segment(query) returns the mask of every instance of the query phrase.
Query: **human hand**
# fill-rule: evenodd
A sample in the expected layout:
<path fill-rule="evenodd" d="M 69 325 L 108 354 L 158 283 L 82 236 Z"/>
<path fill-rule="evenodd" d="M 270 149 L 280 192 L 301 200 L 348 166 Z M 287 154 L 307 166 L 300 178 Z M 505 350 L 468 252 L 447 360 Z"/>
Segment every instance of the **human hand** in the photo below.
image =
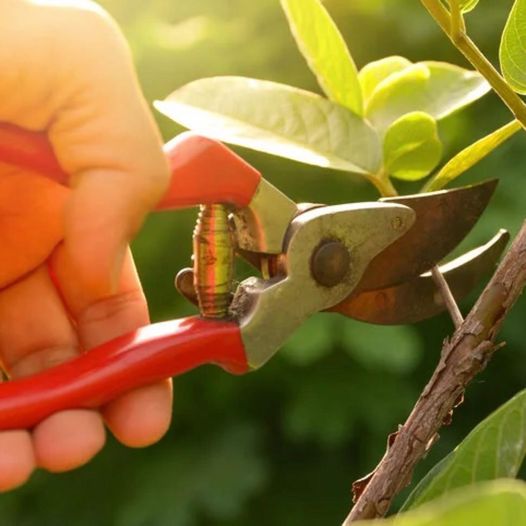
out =
<path fill-rule="evenodd" d="M 3 250 L 0 268 L 0 358 L 4 369 L 14 378 L 28 375 L 69 359 L 94 346 L 148 323 L 147 307 L 127 245 L 146 214 L 157 202 L 168 183 L 168 167 L 161 149 L 161 141 L 139 89 L 125 41 L 113 21 L 93 3 L 58 0 L 5 0 L 0 7 L 0 120 L 32 130 L 45 130 L 64 170 L 71 175 L 69 189 L 36 174 L 0 164 L 0 242 Z M 130 392 L 97 411 L 82 410 L 64 411 L 52 415 L 33 429 L 0 432 L 0 490 L 7 490 L 24 483 L 37 466 L 55 472 L 70 470 L 87 462 L 103 447 L 105 436 L 103 420 L 120 441 L 132 447 L 148 445 L 160 438 L 169 426 L 171 411 L 171 384 L 167 381 Z"/>

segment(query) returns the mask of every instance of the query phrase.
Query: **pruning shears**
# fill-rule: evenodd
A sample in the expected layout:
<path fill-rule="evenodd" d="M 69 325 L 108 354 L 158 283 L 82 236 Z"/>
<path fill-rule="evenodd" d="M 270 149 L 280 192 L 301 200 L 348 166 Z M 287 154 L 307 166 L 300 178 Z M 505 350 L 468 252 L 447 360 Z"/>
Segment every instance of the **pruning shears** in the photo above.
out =
<path fill-rule="evenodd" d="M 99 407 L 128 390 L 188 371 L 202 364 L 215 364 L 236 375 L 260 368 L 279 350 L 289 336 L 315 312 L 330 311 L 371 323 L 392 324 L 415 322 L 440 312 L 445 307 L 428 272 L 466 236 L 485 209 L 497 183 L 493 181 L 459 189 L 365 202 L 327 206 L 319 204 L 298 205 L 263 178 L 259 172 L 220 142 L 186 132 L 164 146 L 173 171 L 170 188 L 157 207 L 158 211 L 200 205 L 200 214 L 194 234 L 193 268 L 180 271 L 175 282 L 180 292 L 199 307 L 200 315 L 151 324 L 100 346 L 72 360 L 32 376 L 0 384 L 0 429 L 30 428 L 54 412 L 66 409 Z M 0 160 L 35 170 L 63 184 L 67 181 L 44 134 L 29 132 L 10 125 L 0 125 Z M 466 295 L 495 264 L 507 242 L 508 234 L 502 230 L 490 242 L 441 267 L 456 298 Z M 258 269 L 260 277 L 251 277 L 234 286 L 234 262 L 237 254 Z"/>

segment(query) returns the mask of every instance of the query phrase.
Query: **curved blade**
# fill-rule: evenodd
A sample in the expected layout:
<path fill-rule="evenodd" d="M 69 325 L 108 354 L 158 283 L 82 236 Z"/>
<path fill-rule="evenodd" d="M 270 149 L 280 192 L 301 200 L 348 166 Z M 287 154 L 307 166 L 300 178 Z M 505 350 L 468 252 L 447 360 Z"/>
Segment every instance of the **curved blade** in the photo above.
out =
<path fill-rule="evenodd" d="M 379 290 L 359 293 L 348 298 L 330 310 L 352 318 L 371 323 L 391 325 L 398 324 L 413 323 L 434 316 L 445 309 L 442 299 L 435 285 L 430 272 L 399 285 Z M 479 283 L 481 279 L 493 270 L 509 239 L 509 235 L 505 230 L 501 230 L 495 237 L 486 244 L 473 250 L 442 266 L 440 268 L 450 287 L 455 298 L 459 300 L 468 294 Z"/>
<path fill-rule="evenodd" d="M 488 204 L 497 184 L 495 179 L 476 185 L 444 191 L 383 199 L 384 202 L 403 204 L 410 207 L 416 212 L 416 219 L 412 228 L 380 254 L 370 263 L 356 290 L 361 291 L 375 290 L 393 286 L 414 278 L 429 270 L 448 255 L 464 238 L 475 224 Z"/>

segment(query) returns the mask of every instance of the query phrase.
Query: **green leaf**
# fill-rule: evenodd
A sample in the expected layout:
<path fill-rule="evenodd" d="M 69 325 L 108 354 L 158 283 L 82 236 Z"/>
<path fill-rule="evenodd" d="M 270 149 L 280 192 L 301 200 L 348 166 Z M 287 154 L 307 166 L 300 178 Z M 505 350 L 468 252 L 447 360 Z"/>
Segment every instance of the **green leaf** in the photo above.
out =
<path fill-rule="evenodd" d="M 499 50 L 501 69 L 506 80 L 515 91 L 521 94 L 526 94 L 526 0 L 516 0 L 512 8 L 503 32 Z"/>
<path fill-rule="evenodd" d="M 403 116 L 390 125 L 386 132 L 384 139 L 384 167 L 387 173 L 400 179 L 414 181 L 425 177 L 434 169 L 441 159 L 442 151 L 442 146 L 438 133 L 436 120 L 428 114 L 421 112 L 413 112 Z"/>
<path fill-rule="evenodd" d="M 518 121 L 514 120 L 472 144 L 460 152 L 444 165 L 442 169 L 424 186 L 423 191 L 429 192 L 441 189 L 482 160 L 494 150 L 521 129 L 521 125 Z"/>
<path fill-rule="evenodd" d="M 355 64 L 339 30 L 320 0 L 281 0 L 281 4 L 286 14 L 292 32 L 300 50 L 323 90 L 331 100 L 348 108 L 358 115 L 363 115 L 363 105 L 361 89 Z"/>
<path fill-rule="evenodd" d="M 422 479 L 404 504 L 403 509 L 413 508 L 423 503 L 436 498 L 456 488 L 473 484 L 477 482 L 501 478 L 512 478 L 516 476 L 526 456 L 526 389 L 514 397 L 478 425 L 457 448 L 439 463 Z"/>
<path fill-rule="evenodd" d="M 432 502 L 415 510 L 385 520 L 359 521 L 353 524 L 357 526 L 517 526 L 526 524 L 526 483 L 512 480 L 500 480 L 478 484 L 474 487 L 455 491 L 450 495 Z"/>
<path fill-rule="evenodd" d="M 452 1 L 458 4 L 460 8 L 461 12 L 466 13 L 473 10 L 477 5 L 479 1 L 480 0 L 449 0 L 449 4 L 453 3 L 452 2 Z"/>
<path fill-rule="evenodd" d="M 318 166 L 365 174 L 376 173 L 381 166 L 381 149 L 377 134 L 365 121 L 347 109 L 316 94 L 278 83 L 238 77 L 215 77 L 192 82 L 175 91 L 164 101 L 154 103 L 157 109 L 175 121 L 204 135 L 233 144 Z"/>
<path fill-rule="evenodd" d="M 464 69 L 447 63 L 437 62 L 422 62 L 410 66 L 401 71 L 390 76 L 378 86 L 367 104 L 366 115 L 375 128 L 381 131 L 387 130 L 389 125 L 405 114 L 417 111 L 425 112 L 438 120 L 443 118 L 478 99 L 488 92 L 490 88 L 485 79 L 477 72 Z"/>
<path fill-rule="evenodd" d="M 382 82 L 394 73 L 397 73 L 403 70 L 412 64 L 408 59 L 400 56 L 390 56 L 367 64 L 359 71 L 359 80 L 361 85 L 364 101 L 367 102 L 381 82 Z"/>

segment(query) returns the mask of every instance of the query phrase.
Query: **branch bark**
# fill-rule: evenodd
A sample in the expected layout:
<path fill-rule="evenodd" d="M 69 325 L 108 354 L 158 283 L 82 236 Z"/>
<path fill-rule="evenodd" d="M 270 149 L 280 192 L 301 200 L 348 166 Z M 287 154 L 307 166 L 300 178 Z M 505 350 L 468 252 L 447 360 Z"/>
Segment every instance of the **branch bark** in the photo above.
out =
<path fill-rule="evenodd" d="M 444 342 L 439 363 L 404 425 L 400 427 L 384 456 L 370 478 L 360 486 L 362 493 L 342 526 L 348 526 L 354 521 L 381 517 L 386 514 L 394 497 L 410 482 L 414 468 L 438 438 L 438 430 L 451 419 L 452 412 L 461 399 L 467 386 L 479 372 L 483 370 L 493 355 L 502 345 L 494 342 L 504 319 L 526 285 L 526 223 L 525 221 L 510 249 L 470 313 L 450 339 Z"/>

